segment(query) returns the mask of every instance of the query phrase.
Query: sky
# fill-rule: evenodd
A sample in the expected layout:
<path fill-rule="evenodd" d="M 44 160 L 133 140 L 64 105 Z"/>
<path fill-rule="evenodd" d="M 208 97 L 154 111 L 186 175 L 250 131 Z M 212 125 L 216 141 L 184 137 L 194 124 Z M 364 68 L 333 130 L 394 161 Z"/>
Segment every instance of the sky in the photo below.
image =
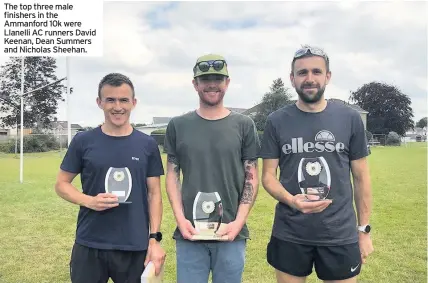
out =
<path fill-rule="evenodd" d="M 74 91 L 69 101 L 71 122 L 86 126 L 96 126 L 104 121 L 103 112 L 95 105 L 99 81 L 108 73 L 118 72 L 128 76 L 134 84 L 138 103 L 131 116 L 131 123 L 151 123 L 153 118 L 161 116 L 172 117 L 199 108 L 198 96 L 192 85 L 192 69 L 198 57 L 208 53 L 222 54 L 227 61 L 231 81 L 223 103 L 228 107 L 249 108 L 259 103 L 275 79 L 281 78 L 296 100 L 297 95 L 289 80 L 290 65 L 294 52 L 305 43 L 323 48 L 329 56 L 332 78 L 325 92 L 325 98 L 338 98 L 348 101 L 350 93 L 365 84 L 375 81 L 394 85 L 411 98 L 415 122 L 427 115 L 427 3 L 423 2 L 290 2 L 104 2 L 103 57 L 73 57 L 70 61 L 70 83 Z M 57 77 L 65 77 L 65 57 L 57 57 Z M 67 120 L 67 108 L 65 103 L 60 103 L 58 120 Z M 0 56 L 0 65 L 9 58 Z"/>

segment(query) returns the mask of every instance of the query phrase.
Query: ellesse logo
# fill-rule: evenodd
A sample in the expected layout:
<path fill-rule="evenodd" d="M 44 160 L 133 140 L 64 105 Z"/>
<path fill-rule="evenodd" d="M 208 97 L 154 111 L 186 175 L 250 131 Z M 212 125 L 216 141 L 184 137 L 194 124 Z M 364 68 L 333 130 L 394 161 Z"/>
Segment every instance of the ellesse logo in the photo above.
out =
<path fill-rule="evenodd" d="M 335 136 L 329 131 L 325 130 L 321 130 L 316 134 L 314 138 L 315 142 L 304 142 L 303 137 L 293 138 L 291 140 L 291 144 L 286 143 L 282 147 L 282 151 L 286 154 L 296 153 L 311 152 L 332 152 L 336 151 L 339 152 L 343 152 L 346 146 L 341 142 L 335 143 Z"/>

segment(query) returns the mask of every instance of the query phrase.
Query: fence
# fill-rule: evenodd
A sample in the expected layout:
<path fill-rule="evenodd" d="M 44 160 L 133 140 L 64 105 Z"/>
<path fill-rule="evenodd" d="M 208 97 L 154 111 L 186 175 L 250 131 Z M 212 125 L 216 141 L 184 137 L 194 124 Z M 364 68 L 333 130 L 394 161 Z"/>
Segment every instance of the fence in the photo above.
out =
<path fill-rule="evenodd" d="M 379 145 L 384 146 L 386 145 L 386 140 L 387 136 L 384 134 L 373 134 L 373 136 L 371 140 L 369 142 L 370 145 L 375 146 Z"/>

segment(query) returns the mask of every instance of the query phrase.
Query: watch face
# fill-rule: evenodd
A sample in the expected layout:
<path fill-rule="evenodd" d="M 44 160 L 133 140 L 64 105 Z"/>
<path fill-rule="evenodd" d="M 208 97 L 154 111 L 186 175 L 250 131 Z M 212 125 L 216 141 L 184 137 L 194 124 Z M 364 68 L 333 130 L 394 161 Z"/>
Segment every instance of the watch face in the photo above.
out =
<path fill-rule="evenodd" d="M 369 225 L 368 224 L 365 228 L 366 233 L 369 233 L 371 230 L 371 226 Z"/>

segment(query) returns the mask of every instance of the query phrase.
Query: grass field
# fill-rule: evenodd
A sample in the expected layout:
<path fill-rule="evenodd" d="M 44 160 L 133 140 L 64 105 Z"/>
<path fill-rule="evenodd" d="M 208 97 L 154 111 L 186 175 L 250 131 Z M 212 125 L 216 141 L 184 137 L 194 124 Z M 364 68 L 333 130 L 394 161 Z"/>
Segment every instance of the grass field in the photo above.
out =
<path fill-rule="evenodd" d="M 74 236 L 78 207 L 58 198 L 53 189 L 61 155 L 57 152 L 41 154 L 26 154 L 24 166 L 24 184 L 19 184 L 19 160 L 12 155 L 0 155 L 0 283 L 54 283 L 69 282 L 69 258 Z M 364 266 L 358 282 L 427 282 L 427 205 L 426 201 L 427 175 L 427 152 L 426 143 L 414 143 L 404 147 L 383 147 L 373 148 L 370 163 L 374 201 L 371 222 L 373 229 L 372 235 L 375 251 Z M 275 282 L 273 271 L 266 262 L 266 245 L 269 240 L 275 202 L 261 187 L 257 201 L 248 221 L 252 240 L 248 242 L 247 257 L 243 282 L 248 283 Z M 166 275 L 165 282 L 175 282 L 175 246 L 171 237 L 175 223 L 164 191 L 164 219 L 162 225 L 164 236 L 163 245 L 167 252 Z M 307 282 L 320 282 L 313 273 Z M 80 187 L 77 179 L 75 184 Z"/>

